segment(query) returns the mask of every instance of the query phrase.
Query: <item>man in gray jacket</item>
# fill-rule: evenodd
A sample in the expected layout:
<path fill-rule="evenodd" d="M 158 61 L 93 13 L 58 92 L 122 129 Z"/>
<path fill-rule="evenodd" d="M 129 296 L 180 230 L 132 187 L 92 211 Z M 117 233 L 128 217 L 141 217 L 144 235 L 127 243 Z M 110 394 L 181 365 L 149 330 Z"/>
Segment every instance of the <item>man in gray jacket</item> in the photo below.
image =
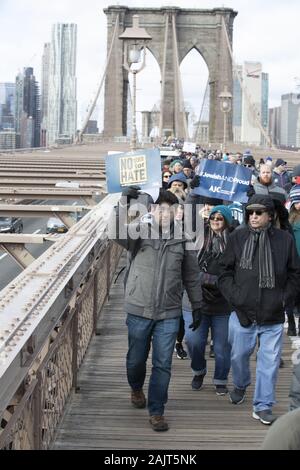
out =
<path fill-rule="evenodd" d="M 151 213 L 141 219 L 141 223 L 129 225 L 126 229 L 126 236 L 121 237 L 120 233 L 125 224 L 120 221 L 118 234 L 115 241 L 129 251 L 130 262 L 125 290 L 125 310 L 127 314 L 128 338 L 129 349 L 127 355 L 127 376 L 131 391 L 131 403 L 137 408 L 145 408 L 146 400 L 143 390 L 146 373 L 146 363 L 152 343 L 152 370 L 149 382 L 148 397 L 148 407 L 152 429 L 156 431 L 168 431 L 168 425 L 164 418 L 164 407 L 168 398 L 168 390 L 171 374 L 172 357 L 179 326 L 181 311 L 183 284 L 187 292 L 193 308 L 193 322 L 191 327 L 195 328 L 200 325 L 201 317 L 200 309 L 201 301 L 201 293 L 199 287 L 200 272 L 195 251 L 191 249 L 191 242 L 177 235 L 174 229 L 174 208 L 178 203 L 176 196 L 168 191 L 161 191 L 156 204 L 152 206 Z M 133 187 L 123 190 L 123 197 L 136 199 L 140 193 Z"/>

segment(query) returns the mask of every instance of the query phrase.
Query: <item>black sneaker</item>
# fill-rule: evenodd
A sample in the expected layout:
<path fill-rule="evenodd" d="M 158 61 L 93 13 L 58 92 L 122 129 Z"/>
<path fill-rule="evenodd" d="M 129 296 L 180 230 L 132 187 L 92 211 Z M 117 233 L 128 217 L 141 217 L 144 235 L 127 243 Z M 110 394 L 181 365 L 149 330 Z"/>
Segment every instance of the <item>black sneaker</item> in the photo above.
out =
<path fill-rule="evenodd" d="M 280 360 L 279 368 L 284 368 L 285 364 L 283 359 L 281 357 Z"/>
<path fill-rule="evenodd" d="M 182 343 L 176 343 L 175 347 L 176 355 L 178 359 L 186 359 L 187 357 L 187 353 L 184 349 L 182 345 Z"/>
<path fill-rule="evenodd" d="M 221 396 L 225 396 L 228 392 L 227 386 L 225 385 L 216 385 L 215 387 L 216 393 L 216 395 Z"/>
<path fill-rule="evenodd" d="M 246 392 L 246 389 L 241 389 L 235 388 L 229 393 L 229 397 L 232 404 L 240 404 L 244 401 Z"/>
<path fill-rule="evenodd" d="M 253 411 L 252 417 L 257 420 L 260 420 L 261 423 L 266 425 L 270 425 L 278 418 L 274 416 L 273 416 L 271 410 L 265 410 L 261 411 Z"/>
<path fill-rule="evenodd" d="M 293 326 L 289 326 L 287 331 L 287 335 L 290 336 L 297 336 L 296 327 L 296 325 L 291 325 Z"/>
<path fill-rule="evenodd" d="M 200 390 L 202 388 L 204 377 L 204 375 L 195 375 L 191 383 L 192 389 L 195 390 Z"/>

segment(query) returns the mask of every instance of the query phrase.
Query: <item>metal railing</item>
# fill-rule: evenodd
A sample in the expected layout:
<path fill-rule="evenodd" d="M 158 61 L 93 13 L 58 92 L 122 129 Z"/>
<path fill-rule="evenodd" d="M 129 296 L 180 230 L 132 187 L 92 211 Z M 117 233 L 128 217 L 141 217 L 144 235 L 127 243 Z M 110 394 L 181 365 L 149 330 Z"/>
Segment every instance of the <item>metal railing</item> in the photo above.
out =
<path fill-rule="evenodd" d="M 91 267 L 87 272 L 81 289 L 77 290 L 64 312 L 59 321 L 54 327 L 45 344 L 46 353 L 38 367 L 25 380 L 16 395 L 15 399 L 0 417 L 2 429 L 0 429 L 0 449 L 14 449 L 18 450 L 35 449 L 48 449 L 53 441 L 57 427 L 60 421 L 67 401 L 72 390 L 76 390 L 77 384 L 77 373 L 96 328 L 97 321 L 102 308 L 109 294 L 110 285 L 123 249 L 112 241 L 105 241 Z"/>

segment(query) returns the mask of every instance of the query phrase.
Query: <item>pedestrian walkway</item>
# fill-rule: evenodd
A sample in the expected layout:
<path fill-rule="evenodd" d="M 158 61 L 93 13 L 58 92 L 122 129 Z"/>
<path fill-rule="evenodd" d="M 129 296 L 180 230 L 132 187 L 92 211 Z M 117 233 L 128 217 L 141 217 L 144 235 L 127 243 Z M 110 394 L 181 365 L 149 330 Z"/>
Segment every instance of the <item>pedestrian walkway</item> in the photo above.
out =
<path fill-rule="evenodd" d="M 208 359 L 208 372 L 203 389 L 199 391 L 192 391 L 190 384 L 192 377 L 188 360 L 178 360 L 174 354 L 171 384 L 169 390 L 169 399 L 165 414 L 171 429 L 164 433 L 156 433 L 149 427 L 147 410 L 134 409 L 130 402 L 130 391 L 127 383 L 125 361 L 127 349 L 127 331 L 123 309 L 123 282 L 120 276 L 117 282 L 112 287 L 109 301 L 104 308 L 98 326 L 101 334 L 93 338 L 79 374 L 80 391 L 72 396 L 68 404 L 53 446 L 54 449 L 142 449 L 146 450 L 161 449 L 167 450 L 178 449 L 259 449 L 268 428 L 251 417 L 251 399 L 254 387 L 249 387 L 246 400 L 242 405 L 232 405 L 226 397 L 216 397 L 212 383 L 213 359 Z M 281 415 L 288 410 L 288 396 L 291 378 L 291 344 L 289 338 L 285 335 L 284 353 L 285 367 L 280 369 L 277 390 L 278 403 L 274 408 L 274 414 Z M 255 367 L 254 355 L 252 361 L 252 371 Z M 121 264 L 125 263 L 123 256 Z M 151 366 L 149 361 L 148 372 Z"/>

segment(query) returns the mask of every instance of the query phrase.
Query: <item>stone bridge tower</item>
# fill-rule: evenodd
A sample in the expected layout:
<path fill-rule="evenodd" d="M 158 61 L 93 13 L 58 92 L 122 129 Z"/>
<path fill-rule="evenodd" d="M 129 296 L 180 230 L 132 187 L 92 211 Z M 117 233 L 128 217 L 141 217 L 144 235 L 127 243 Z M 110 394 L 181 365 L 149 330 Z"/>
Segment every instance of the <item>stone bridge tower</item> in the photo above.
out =
<path fill-rule="evenodd" d="M 127 135 L 127 127 L 128 72 L 123 68 L 123 41 L 117 38 L 126 28 L 132 26 L 132 15 L 139 15 L 139 22 L 153 38 L 147 46 L 159 64 L 162 79 L 161 126 L 163 133 L 171 132 L 178 137 L 184 137 L 183 118 L 184 110 L 179 110 L 178 95 L 178 82 L 176 85 L 176 77 L 178 73 L 178 66 L 193 47 L 200 53 L 207 65 L 209 73 L 210 95 L 210 107 L 209 138 L 210 142 L 223 142 L 224 116 L 220 109 L 220 102 L 219 95 L 226 85 L 231 94 L 233 89 L 232 62 L 226 41 L 222 23 L 223 18 L 232 44 L 233 23 L 237 12 L 229 8 L 203 9 L 183 9 L 175 7 L 151 8 L 128 8 L 124 6 L 111 6 L 103 10 L 107 16 L 108 32 L 108 50 L 110 46 L 117 16 L 119 13 L 119 27 L 106 77 L 105 88 L 104 133 L 107 137 Z M 232 112 L 228 113 L 227 141 L 232 141 Z"/>

